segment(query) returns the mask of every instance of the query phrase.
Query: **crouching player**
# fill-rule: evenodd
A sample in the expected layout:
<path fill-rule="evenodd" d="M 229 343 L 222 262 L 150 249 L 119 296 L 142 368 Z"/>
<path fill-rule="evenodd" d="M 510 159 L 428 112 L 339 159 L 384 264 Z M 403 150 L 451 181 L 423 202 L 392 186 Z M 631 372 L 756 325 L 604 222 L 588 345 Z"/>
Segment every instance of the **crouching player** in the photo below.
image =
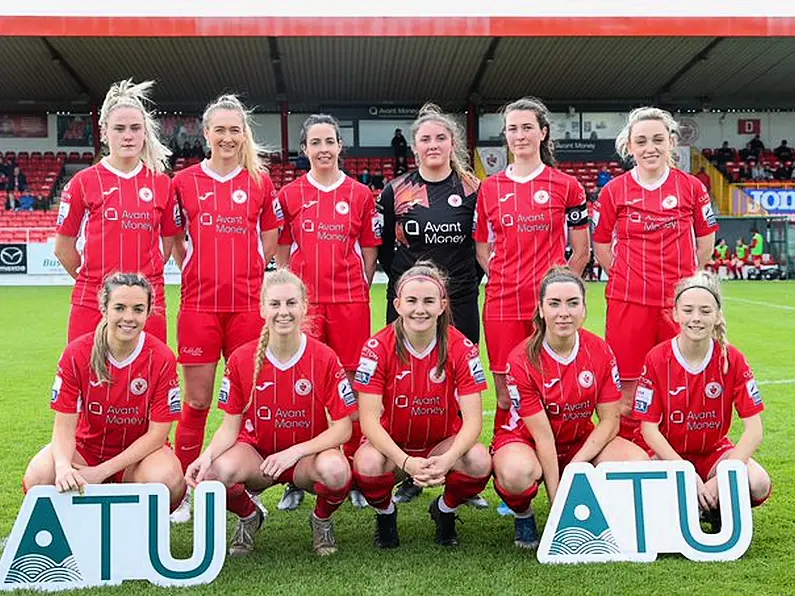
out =
<path fill-rule="evenodd" d="M 445 485 L 444 494 L 431 503 L 429 512 L 436 525 L 436 542 L 445 547 L 459 544 L 455 524 L 457 507 L 481 492 L 489 481 L 491 462 L 487 449 L 478 442 L 482 424 L 481 392 L 487 388 L 477 346 L 451 325 L 451 312 L 444 279 L 430 262 L 419 262 L 401 276 L 396 287 L 395 307 L 399 316 L 394 322 L 366 342 L 353 385 L 359 395 L 361 426 L 365 438 L 354 457 L 354 477 L 360 490 L 377 514 L 375 542 L 381 549 L 398 547 L 397 511 L 391 499 L 393 486 L 408 473 L 420 487 Z"/>
<path fill-rule="evenodd" d="M 675 295 L 674 318 L 681 328 L 680 333 L 673 339 L 658 345 L 647 356 L 644 370 L 636 392 L 634 406 L 635 413 L 642 422 L 643 437 L 657 458 L 667 460 L 688 460 L 694 465 L 698 478 L 698 496 L 700 509 L 715 531 L 720 526 L 716 470 L 717 464 L 724 459 L 738 459 L 747 464 L 752 506 L 761 505 L 770 495 L 772 485 L 768 474 L 752 457 L 762 441 L 763 429 L 760 414 L 764 408 L 759 390 L 748 362 L 738 349 L 728 344 L 719 283 L 714 275 L 701 272 L 680 282 Z M 743 420 L 744 432 L 736 446 L 727 437 L 731 427 L 733 406 Z"/>
<path fill-rule="evenodd" d="M 169 491 L 172 510 L 180 503 L 186 490 L 178 459 L 166 442 L 172 423 L 180 415 L 180 395 L 175 356 L 163 342 L 143 330 L 156 302 L 151 284 L 140 274 L 115 273 L 105 279 L 99 295 L 99 304 L 102 317 L 95 331 L 81 336 L 68 344 L 60 360 L 51 398 L 51 408 L 56 411 L 52 441 L 30 461 L 23 480 L 25 490 L 37 485 L 55 485 L 59 491 L 81 490 L 86 484 L 115 483 L 164 483 Z"/>
<path fill-rule="evenodd" d="M 508 388 L 511 401 L 510 421 L 497 429 L 492 445 L 496 492 L 515 513 L 515 545 L 522 548 L 537 548 L 540 539 L 531 502 L 538 490 L 538 481 L 543 477 L 550 500 L 554 500 L 562 470 L 569 463 L 648 459 L 642 448 L 618 436 L 621 392 L 620 379 L 614 355 L 604 340 L 582 328 L 586 316 L 585 287 L 581 278 L 567 268 L 557 267 L 549 270 L 540 286 L 540 301 L 533 320 L 534 334 L 515 348 L 508 357 Z M 595 410 L 599 420 L 596 426 L 591 421 Z"/>
<path fill-rule="evenodd" d="M 356 399 L 337 356 L 331 349 L 301 332 L 308 306 L 306 288 L 297 276 L 285 269 L 266 274 L 262 290 L 262 316 L 265 322 L 260 339 L 246 343 L 234 351 L 228 362 L 219 397 L 219 406 L 225 413 L 222 423 L 209 445 L 198 459 L 188 466 L 186 478 L 191 487 L 206 479 L 217 479 L 227 487 L 227 508 L 240 517 L 228 551 L 231 556 L 247 555 L 254 549 L 254 536 L 264 522 L 264 512 L 256 506 L 246 490 L 260 491 L 280 483 L 289 483 L 318 495 L 316 506 L 310 517 L 315 552 L 323 557 L 337 551 L 331 516 L 349 495 L 351 483 L 351 469 L 340 447 L 351 435 L 351 416 L 356 410 Z"/>

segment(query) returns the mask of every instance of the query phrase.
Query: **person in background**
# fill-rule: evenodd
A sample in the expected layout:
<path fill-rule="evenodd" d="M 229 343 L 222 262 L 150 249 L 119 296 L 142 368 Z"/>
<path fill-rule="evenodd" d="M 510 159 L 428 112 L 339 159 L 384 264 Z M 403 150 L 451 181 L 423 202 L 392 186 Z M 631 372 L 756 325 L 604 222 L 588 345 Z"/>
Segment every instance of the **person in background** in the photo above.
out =
<path fill-rule="evenodd" d="M 771 178 L 771 174 L 767 168 L 761 163 L 755 161 L 751 168 L 751 177 L 753 181 L 766 181 Z"/>
<path fill-rule="evenodd" d="M 761 140 L 758 134 L 748 143 L 749 148 L 754 156 L 755 155 L 760 160 L 762 152 L 765 150 L 765 145 Z"/>
<path fill-rule="evenodd" d="M 391 143 L 396 161 L 396 168 L 400 166 L 407 159 L 408 144 L 402 133 L 402 129 L 396 129 Z"/>
<path fill-rule="evenodd" d="M 760 232 L 758 228 L 754 227 L 751 230 L 751 237 L 750 254 L 752 262 L 756 266 L 760 266 L 765 250 L 765 241 L 764 237 Z"/>
<path fill-rule="evenodd" d="M 204 159 L 205 157 L 205 152 L 203 147 L 199 139 L 195 139 L 193 145 L 191 152 L 191 157 L 195 158 Z"/>
<path fill-rule="evenodd" d="M 612 178 L 612 176 L 605 165 L 604 165 L 598 174 L 597 179 L 597 187 L 600 189 L 606 185 Z"/>
<path fill-rule="evenodd" d="M 731 270 L 734 279 L 744 279 L 744 269 L 749 261 L 749 246 L 745 243 L 744 239 L 741 235 L 736 241 L 735 252 L 732 258 L 732 265 Z"/>
<path fill-rule="evenodd" d="M 739 170 L 737 174 L 737 181 L 741 182 L 745 182 L 753 180 L 753 173 L 752 169 L 754 164 L 755 164 L 755 160 L 752 159 L 747 162 L 743 163 Z"/>
<path fill-rule="evenodd" d="M 373 182 L 373 177 L 370 173 L 369 168 L 365 168 L 362 172 L 359 177 L 359 181 L 367 187 L 372 188 Z"/>
<path fill-rule="evenodd" d="M 792 149 L 788 145 L 787 139 L 784 139 L 779 146 L 774 149 L 774 153 L 780 162 L 791 161 L 793 157 Z"/>
<path fill-rule="evenodd" d="M 15 165 L 8 177 L 6 183 L 6 191 L 13 191 L 19 193 L 26 191 L 28 186 L 26 177 L 18 165 Z"/>

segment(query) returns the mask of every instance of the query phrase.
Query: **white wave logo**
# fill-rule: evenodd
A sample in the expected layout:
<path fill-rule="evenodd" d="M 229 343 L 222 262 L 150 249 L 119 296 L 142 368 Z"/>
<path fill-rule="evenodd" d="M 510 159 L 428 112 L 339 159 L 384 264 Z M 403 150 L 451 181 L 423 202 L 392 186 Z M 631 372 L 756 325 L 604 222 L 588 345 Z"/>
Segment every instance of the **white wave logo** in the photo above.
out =
<path fill-rule="evenodd" d="M 10 567 L 4 583 L 13 583 L 79 582 L 83 579 L 73 555 L 68 556 L 59 564 L 49 557 L 36 553 L 31 553 L 17 558 Z"/>
<path fill-rule="evenodd" d="M 556 532 L 550 547 L 550 554 L 554 555 L 607 554 L 619 554 L 620 550 L 610 530 L 606 529 L 597 536 L 582 527 L 568 527 Z"/>

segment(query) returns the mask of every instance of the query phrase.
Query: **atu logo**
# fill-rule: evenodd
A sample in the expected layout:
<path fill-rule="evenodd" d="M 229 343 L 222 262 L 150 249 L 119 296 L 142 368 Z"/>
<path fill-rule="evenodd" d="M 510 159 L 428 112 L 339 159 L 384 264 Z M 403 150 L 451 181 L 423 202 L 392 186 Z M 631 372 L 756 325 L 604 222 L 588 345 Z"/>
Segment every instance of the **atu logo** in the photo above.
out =
<path fill-rule="evenodd" d="M 739 559 L 749 547 L 752 537 L 752 519 L 746 466 L 736 459 L 719 463 L 717 472 L 722 523 L 722 530 L 716 534 L 705 534 L 700 528 L 695 471 L 691 463 L 684 461 L 605 462 L 595 467 L 587 463 L 571 464 L 565 468 L 559 489 L 550 512 L 538 552 L 538 560 L 542 563 L 582 563 L 620 561 L 649 562 L 656 560 L 659 553 L 680 553 L 693 561 L 725 561 Z"/>
<path fill-rule="evenodd" d="M 169 497 L 167 488 L 161 484 L 89 485 L 84 495 L 57 492 L 53 486 L 37 486 L 28 492 L 0 560 L 0 590 L 37 589 L 50 591 L 119 584 L 123 581 L 144 579 L 159 586 L 187 586 L 212 582 L 219 573 L 225 560 L 226 518 L 226 494 L 222 484 L 215 482 L 203 482 L 197 488 L 194 498 L 195 511 L 193 553 L 189 559 L 173 559 L 170 550 Z"/>

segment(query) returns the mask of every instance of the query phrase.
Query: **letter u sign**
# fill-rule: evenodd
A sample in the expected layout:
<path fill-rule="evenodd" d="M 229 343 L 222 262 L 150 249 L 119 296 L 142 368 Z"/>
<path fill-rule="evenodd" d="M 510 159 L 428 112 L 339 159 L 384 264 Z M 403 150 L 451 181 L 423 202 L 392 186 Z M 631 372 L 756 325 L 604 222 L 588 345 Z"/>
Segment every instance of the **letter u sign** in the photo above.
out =
<path fill-rule="evenodd" d="M 740 558 L 750 545 L 753 533 L 749 489 L 746 466 L 741 461 L 729 460 L 720 463 L 717 470 L 722 527 L 718 534 L 706 534 L 700 529 L 696 473 L 691 463 L 683 461 L 609 462 L 595 467 L 586 463 L 570 464 L 565 470 L 539 547 L 538 558 L 541 563 L 578 563 L 620 561 L 651 562 L 661 553 L 680 553 L 689 559 L 697 561 L 726 561 Z"/>

